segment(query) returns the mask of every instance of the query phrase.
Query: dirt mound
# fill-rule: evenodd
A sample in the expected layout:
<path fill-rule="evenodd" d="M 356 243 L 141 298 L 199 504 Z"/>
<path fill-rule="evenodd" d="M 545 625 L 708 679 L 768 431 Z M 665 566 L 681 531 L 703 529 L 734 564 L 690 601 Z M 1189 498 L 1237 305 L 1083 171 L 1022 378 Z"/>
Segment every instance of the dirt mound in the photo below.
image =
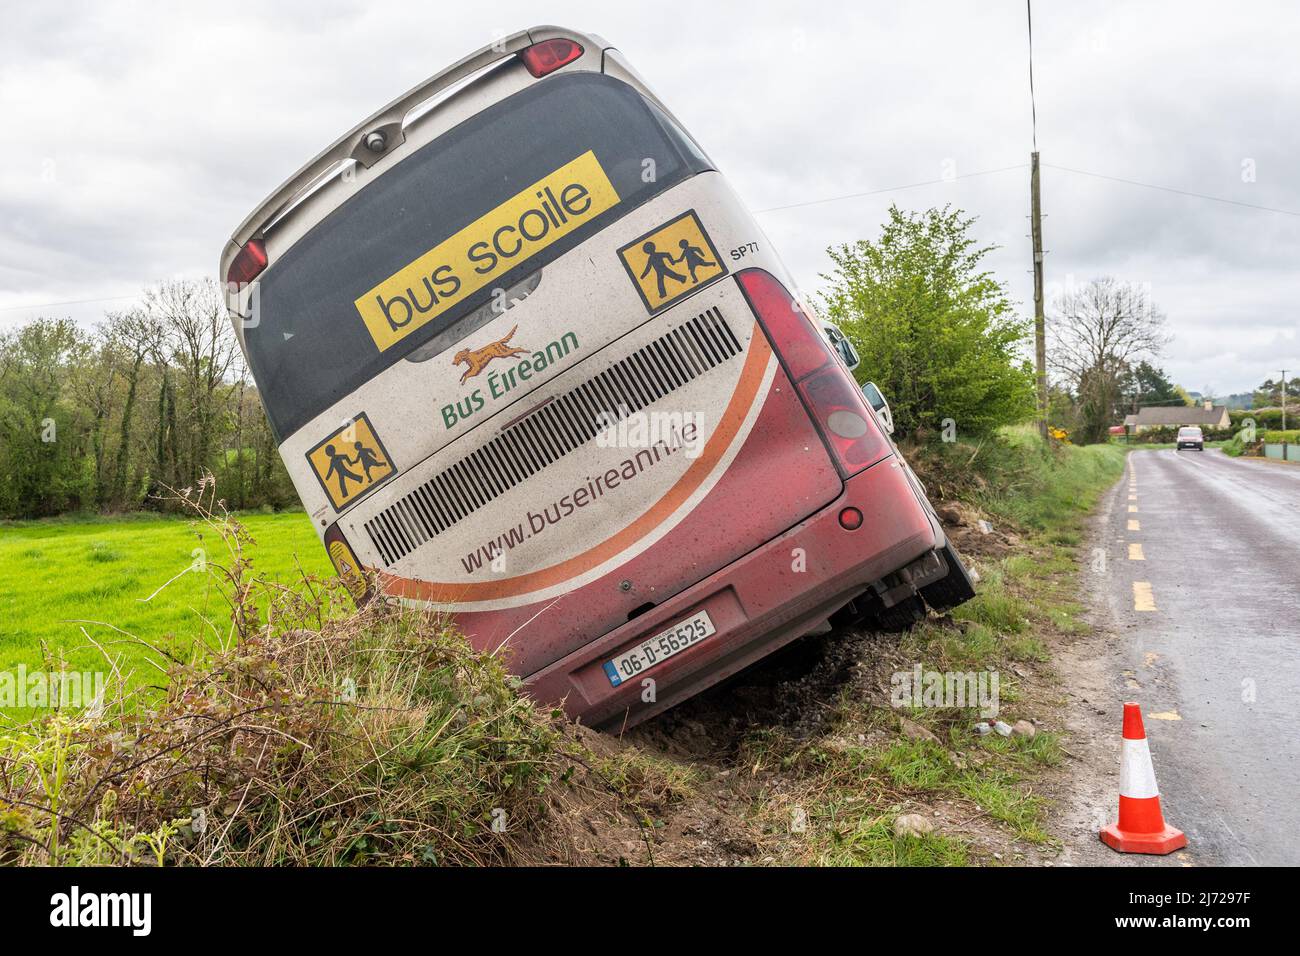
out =
<path fill-rule="evenodd" d="M 950 541 L 960 554 L 991 559 L 1000 559 L 1021 548 L 1024 543 L 1018 534 L 1001 526 L 981 510 L 967 503 L 955 501 L 941 501 L 936 504 L 936 512 Z"/>
<path fill-rule="evenodd" d="M 779 728 L 795 738 L 807 737 L 823 731 L 830 703 L 852 676 L 855 652 L 841 633 L 805 637 L 794 642 L 754 666 L 627 733 L 626 739 L 635 744 L 655 748 L 666 754 L 693 760 L 703 760 L 725 767 L 731 763 L 745 735 L 764 728 Z"/>

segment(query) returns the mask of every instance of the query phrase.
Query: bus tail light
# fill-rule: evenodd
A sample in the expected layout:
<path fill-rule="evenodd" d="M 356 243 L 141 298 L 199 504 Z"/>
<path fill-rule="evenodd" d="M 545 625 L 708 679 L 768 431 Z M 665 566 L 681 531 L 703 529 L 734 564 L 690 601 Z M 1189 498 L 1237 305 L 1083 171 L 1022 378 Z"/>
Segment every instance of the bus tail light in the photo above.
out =
<path fill-rule="evenodd" d="M 833 361 L 800 382 L 796 386 L 822 432 L 823 439 L 831 447 L 845 477 L 854 474 L 884 457 L 889 449 L 872 422 L 873 414 L 847 371 Z"/>
<path fill-rule="evenodd" d="M 890 447 L 874 422 L 874 413 L 866 402 L 850 373 L 837 361 L 815 323 L 775 277 L 760 268 L 739 272 L 736 278 L 774 349 L 844 477 L 849 477 L 885 457 Z"/>
<path fill-rule="evenodd" d="M 252 281 L 266 268 L 268 260 L 263 240 L 255 238 L 250 240 L 242 246 L 229 267 L 226 278 L 227 283 L 241 285 Z"/>
<path fill-rule="evenodd" d="M 833 361 L 829 346 L 817 332 L 812 322 L 779 281 L 769 273 L 760 269 L 750 269 L 738 273 L 737 279 L 792 381 L 797 383 Z"/>
<path fill-rule="evenodd" d="M 530 73 L 535 78 L 542 78 L 579 58 L 585 49 L 575 41 L 565 38 L 553 38 L 536 43 L 520 51 L 518 55 Z"/>

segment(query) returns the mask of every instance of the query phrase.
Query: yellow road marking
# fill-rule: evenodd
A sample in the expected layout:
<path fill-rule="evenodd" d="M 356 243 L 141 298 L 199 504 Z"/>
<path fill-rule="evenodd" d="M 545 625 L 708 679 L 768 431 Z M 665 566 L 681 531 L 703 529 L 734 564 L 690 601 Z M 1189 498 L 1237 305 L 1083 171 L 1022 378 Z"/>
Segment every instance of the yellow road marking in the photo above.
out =
<path fill-rule="evenodd" d="M 1129 519 L 1127 523 L 1127 530 L 1132 531 L 1140 531 L 1140 525 L 1139 520 L 1135 519 Z"/>
<path fill-rule="evenodd" d="M 1135 581 L 1133 585 L 1134 607 L 1135 611 L 1157 611 L 1150 582 L 1141 582 Z"/>
<path fill-rule="evenodd" d="M 1181 721 L 1183 717 L 1175 710 L 1169 711 L 1148 713 L 1147 717 L 1151 719 L 1169 721 Z"/>
<path fill-rule="evenodd" d="M 1128 513 L 1138 513 L 1138 506 L 1134 504 L 1130 504 L 1128 507 Z"/>
<path fill-rule="evenodd" d="M 1136 501 L 1137 499 L 1137 495 L 1135 494 L 1131 494 L 1127 497 L 1129 501 Z"/>
<path fill-rule="evenodd" d="M 1128 546 L 1128 556 L 1129 560 L 1144 561 L 1145 559 L 1141 543 L 1130 543 Z"/>

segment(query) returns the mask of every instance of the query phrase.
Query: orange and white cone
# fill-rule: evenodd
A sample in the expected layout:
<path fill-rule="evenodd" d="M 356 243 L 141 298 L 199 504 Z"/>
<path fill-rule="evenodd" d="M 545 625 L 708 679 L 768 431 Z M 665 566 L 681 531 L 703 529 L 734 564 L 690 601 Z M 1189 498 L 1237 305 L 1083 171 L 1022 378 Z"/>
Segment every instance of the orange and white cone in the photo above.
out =
<path fill-rule="evenodd" d="M 1123 853 L 1166 854 L 1186 846 L 1187 841 L 1183 832 L 1166 824 L 1163 818 L 1154 770 L 1139 705 L 1128 701 L 1124 706 L 1123 733 L 1118 822 L 1101 829 L 1099 838 L 1113 849 Z"/>

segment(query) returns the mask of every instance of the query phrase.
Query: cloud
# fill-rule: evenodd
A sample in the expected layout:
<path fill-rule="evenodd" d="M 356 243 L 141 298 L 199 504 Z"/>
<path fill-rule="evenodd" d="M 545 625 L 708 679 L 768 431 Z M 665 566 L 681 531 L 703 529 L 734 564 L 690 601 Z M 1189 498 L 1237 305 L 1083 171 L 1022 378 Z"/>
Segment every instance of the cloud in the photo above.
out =
<path fill-rule="evenodd" d="M 437 69 L 500 35 L 533 23 L 535 4 L 505 2 L 457 16 L 445 5 L 297 2 L 265 8 L 123 3 L 20 7 L 8 12 L 0 49 L 0 144 L 7 159 L 0 171 L 0 329 L 45 311 L 93 321 L 157 277 L 210 275 L 229 231 L 278 183 L 354 122 Z M 1162 362 L 1174 378 L 1192 388 L 1240 391 L 1299 361 L 1292 265 L 1300 258 L 1300 217 L 1243 208 L 1066 172 L 1067 167 L 1300 212 L 1300 133 L 1288 109 L 1300 88 L 1300 70 L 1291 48 L 1297 16 L 1286 4 L 1105 4 L 1073 9 L 1040 2 L 1035 23 L 1035 62 L 1049 283 L 1108 274 L 1149 285 L 1175 337 Z M 601 34 L 617 44 L 700 141 L 754 210 L 1028 163 L 1030 137 L 1024 9 L 1018 0 L 979 5 L 954 2 L 901 5 L 759 3 L 675 5 L 554 3 L 546 16 Z M 1031 307 L 1026 169 L 760 214 L 760 222 L 807 292 L 818 288 L 827 246 L 877 234 L 890 201 L 908 209 L 951 202 L 978 216 L 980 239 L 1002 245 L 990 263 L 1026 311 Z M 11 307 L 85 299 L 114 300 L 36 310 Z"/>

